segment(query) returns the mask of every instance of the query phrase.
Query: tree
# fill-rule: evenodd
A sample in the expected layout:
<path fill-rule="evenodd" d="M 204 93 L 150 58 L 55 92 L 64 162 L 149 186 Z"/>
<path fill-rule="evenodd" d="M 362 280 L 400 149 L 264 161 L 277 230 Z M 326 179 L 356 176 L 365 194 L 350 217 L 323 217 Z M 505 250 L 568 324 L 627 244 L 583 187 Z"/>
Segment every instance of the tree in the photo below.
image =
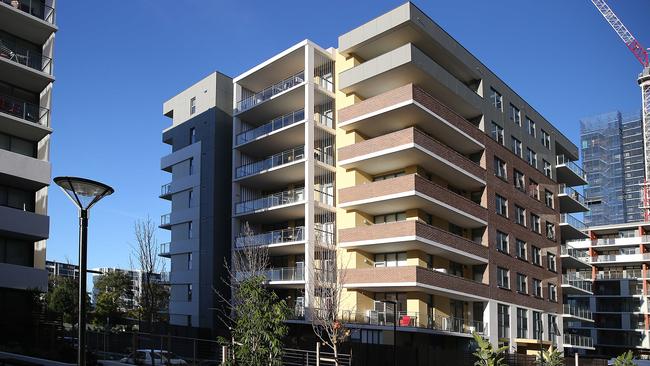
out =
<path fill-rule="evenodd" d="M 79 287 L 78 280 L 65 277 L 60 277 L 51 282 L 48 293 L 46 296 L 46 300 L 48 308 L 51 311 L 62 314 L 64 323 L 76 324 L 78 316 L 78 307 L 79 303 L 78 299 L 79 295 L 78 291 Z M 88 297 L 86 299 L 87 303 L 91 303 Z"/>
<path fill-rule="evenodd" d="M 126 272 L 120 271 L 112 271 L 103 274 L 98 277 L 94 284 L 97 294 L 95 300 L 95 323 L 103 325 L 118 323 L 120 319 L 124 318 L 130 307 L 126 300 L 133 297 L 131 286 L 131 278 Z"/>
<path fill-rule="evenodd" d="M 472 334 L 477 344 L 477 348 L 473 354 L 477 359 L 474 364 L 476 366 L 504 366 L 507 364 L 504 360 L 504 354 L 508 348 L 506 345 L 495 350 L 492 345 L 488 340 L 484 338 L 476 332 L 473 332 Z"/>
<path fill-rule="evenodd" d="M 162 312 L 167 308 L 169 295 L 169 291 L 158 279 L 158 274 L 164 271 L 164 262 L 159 255 L 159 249 L 155 235 L 156 229 L 156 225 L 149 216 L 145 219 L 134 222 L 134 233 L 136 241 L 132 248 L 132 256 L 131 260 L 135 262 L 137 267 L 141 272 L 142 278 L 139 298 L 137 304 L 137 310 L 141 317 L 147 322 L 149 330 L 151 330 L 154 322 L 163 320 Z"/>
<path fill-rule="evenodd" d="M 614 361 L 614 366 L 634 366 L 635 364 L 633 360 L 634 359 L 634 355 L 632 351 L 628 350 L 629 351 L 625 352 L 617 357 Z"/>
<path fill-rule="evenodd" d="M 538 355 L 536 359 L 536 364 L 540 366 L 564 366 L 565 364 L 563 354 L 556 348 L 551 347 L 549 350 L 542 350 L 541 355 Z"/>

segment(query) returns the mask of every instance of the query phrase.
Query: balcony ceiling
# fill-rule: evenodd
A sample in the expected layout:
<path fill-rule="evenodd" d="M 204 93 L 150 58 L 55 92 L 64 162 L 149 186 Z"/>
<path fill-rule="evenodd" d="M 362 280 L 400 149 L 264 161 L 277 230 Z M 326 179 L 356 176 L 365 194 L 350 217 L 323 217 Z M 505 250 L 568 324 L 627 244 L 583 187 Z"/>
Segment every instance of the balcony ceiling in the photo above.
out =
<path fill-rule="evenodd" d="M 298 202 L 280 206 L 276 206 L 251 212 L 235 215 L 236 218 L 249 221 L 254 224 L 256 223 L 263 224 L 275 223 L 293 220 L 301 219 L 305 217 L 305 201 L 298 201 Z"/>
<path fill-rule="evenodd" d="M 259 189 L 273 190 L 285 187 L 292 183 L 301 182 L 305 181 L 305 160 L 301 159 L 291 163 L 282 165 L 263 172 L 234 180 L 234 181 L 243 185 Z"/>
<path fill-rule="evenodd" d="M 567 194 L 559 194 L 558 197 L 560 205 L 560 213 L 566 213 L 585 212 L 589 211 L 588 207 L 587 207 Z"/>
<path fill-rule="evenodd" d="M 235 82 L 245 88 L 254 92 L 260 91 L 286 78 L 299 72 L 304 69 L 305 61 L 305 47 L 301 46 L 285 54 L 281 54 L 264 62 L 260 67 L 256 67 L 244 73 L 237 78 Z"/>
<path fill-rule="evenodd" d="M 0 23 L 5 31 L 36 44 L 41 45 L 47 41 L 51 34 L 57 30 L 56 26 L 52 24 L 20 10 L 14 9 L 11 6 L 0 1 Z"/>
<path fill-rule="evenodd" d="M 305 83 L 302 83 L 278 94 L 269 99 L 258 104 L 247 110 L 237 114 L 237 117 L 253 125 L 258 126 L 263 124 L 275 118 L 300 109 L 304 107 L 305 99 L 304 93 Z"/>
<path fill-rule="evenodd" d="M 52 132 L 51 128 L 40 125 L 36 123 L 30 122 L 6 113 L 0 112 L 0 132 L 2 132 L 18 137 L 31 141 L 39 141 Z"/>
<path fill-rule="evenodd" d="M 304 145 L 305 133 L 304 127 L 305 125 L 304 121 L 290 125 L 237 146 L 236 149 L 250 156 L 262 158 L 266 156 L 269 156 L 279 151 L 284 151 L 296 146 Z"/>
<path fill-rule="evenodd" d="M 36 69 L 31 68 L 7 59 L 3 57 L 0 57 L 0 81 L 4 81 L 11 84 L 19 85 L 23 88 L 36 93 L 40 93 L 48 84 L 54 81 L 54 78 L 50 75 Z"/>

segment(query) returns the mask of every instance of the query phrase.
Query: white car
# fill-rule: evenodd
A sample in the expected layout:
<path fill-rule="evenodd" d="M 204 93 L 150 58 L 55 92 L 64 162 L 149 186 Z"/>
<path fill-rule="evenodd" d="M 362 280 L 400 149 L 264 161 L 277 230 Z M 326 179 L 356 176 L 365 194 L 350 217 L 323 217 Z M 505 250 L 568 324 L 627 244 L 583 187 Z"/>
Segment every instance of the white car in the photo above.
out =
<path fill-rule="evenodd" d="M 140 349 L 121 359 L 120 362 L 123 363 L 143 365 L 185 365 L 188 363 L 171 352 L 154 349 L 153 352 L 153 363 L 152 360 L 152 349 Z"/>

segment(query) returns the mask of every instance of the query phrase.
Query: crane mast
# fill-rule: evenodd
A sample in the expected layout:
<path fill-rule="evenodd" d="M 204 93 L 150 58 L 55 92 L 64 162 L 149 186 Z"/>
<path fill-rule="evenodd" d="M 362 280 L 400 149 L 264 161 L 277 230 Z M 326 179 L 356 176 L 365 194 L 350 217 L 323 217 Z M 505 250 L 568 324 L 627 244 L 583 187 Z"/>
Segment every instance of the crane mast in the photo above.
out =
<path fill-rule="evenodd" d="M 643 69 L 637 80 L 641 89 L 642 103 L 642 121 L 643 131 L 644 153 L 645 157 L 644 164 L 645 179 L 642 188 L 642 192 L 643 201 L 642 208 L 645 221 L 650 221 L 650 120 L 650 59 L 647 51 L 631 33 L 612 10 L 604 0 L 590 0 L 618 35 L 628 48 L 642 65 Z"/>

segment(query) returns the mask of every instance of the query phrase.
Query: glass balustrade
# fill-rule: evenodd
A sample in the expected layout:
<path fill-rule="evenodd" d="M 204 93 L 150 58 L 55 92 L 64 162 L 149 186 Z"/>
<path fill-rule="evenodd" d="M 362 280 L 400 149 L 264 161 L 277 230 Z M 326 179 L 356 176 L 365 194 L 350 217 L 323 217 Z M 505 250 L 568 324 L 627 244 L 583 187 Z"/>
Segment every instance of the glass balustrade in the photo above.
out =
<path fill-rule="evenodd" d="M 304 71 L 301 71 L 294 75 L 268 87 L 261 91 L 244 98 L 236 103 L 236 112 L 243 112 L 273 97 L 278 94 L 290 89 L 304 82 Z"/>

